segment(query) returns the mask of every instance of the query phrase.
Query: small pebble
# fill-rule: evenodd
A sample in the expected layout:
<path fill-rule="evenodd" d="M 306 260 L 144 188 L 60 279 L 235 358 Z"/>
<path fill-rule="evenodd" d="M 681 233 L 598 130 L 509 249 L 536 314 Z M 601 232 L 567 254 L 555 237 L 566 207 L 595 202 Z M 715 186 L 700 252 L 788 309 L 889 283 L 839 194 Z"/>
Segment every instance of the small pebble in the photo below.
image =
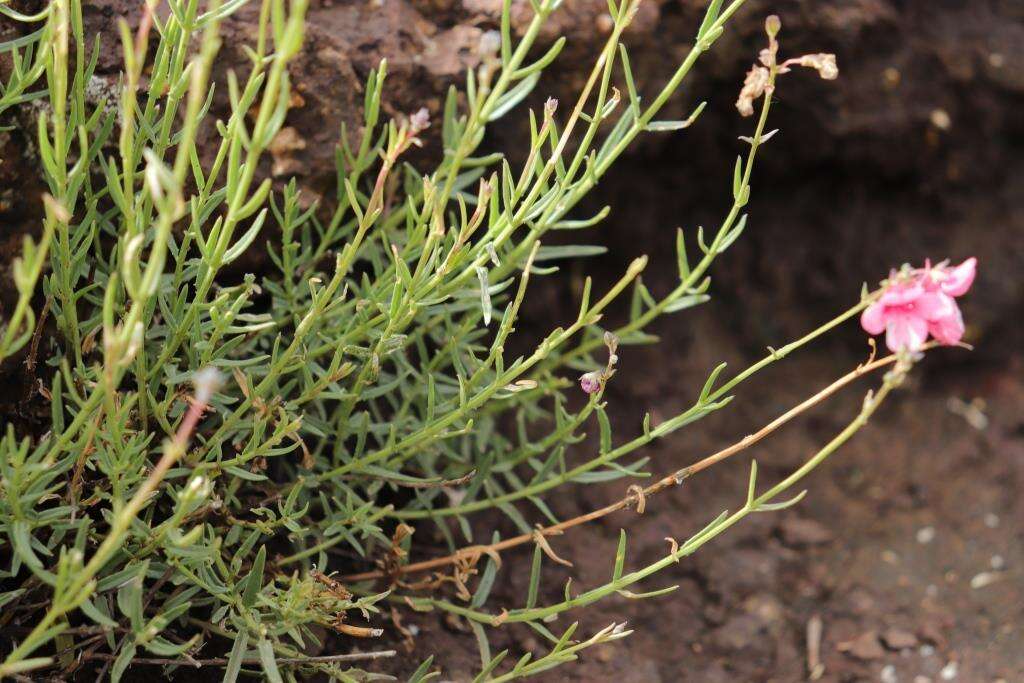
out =
<path fill-rule="evenodd" d="M 900 72 L 896 68 L 889 66 L 883 72 L 883 82 L 887 88 L 892 89 L 899 85 L 901 78 Z M 990 63 L 991 61 L 991 55 L 990 57 Z"/>
<path fill-rule="evenodd" d="M 881 658 L 885 655 L 885 651 L 882 647 L 877 632 L 873 631 L 867 631 L 856 638 L 838 644 L 836 649 L 864 662 Z"/>
<path fill-rule="evenodd" d="M 997 554 L 998 555 L 993 555 L 990 559 L 990 566 L 995 570 L 1002 570 L 1005 566 L 1005 561 L 1002 556 Z"/>
<path fill-rule="evenodd" d="M 983 588 L 999 581 L 1002 577 L 1000 573 L 985 571 L 977 574 L 971 579 L 970 584 L 971 588 L 976 589 Z"/>
<path fill-rule="evenodd" d="M 925 592 L 928 597 L 936 597 L 938 594 L 938 587 L 934 584 L 930 584 L 926 587 Z"/>
<path fill-rule="evenodd" d="M 931 543 L 937 534 L 933 526 L 925 526 L 918 530 L 916 534 L 917 542 L 923 545 Z"/>
<path fill-rule="evenodd" d="M 926 644 L 921 646 L 919 652 L 922 657 L 928 657 L 932 656 L 935 652 L 935 648 L 930 645 Z"/>
<path fill-rule="evenodd" d="M 914 634 L 904 630 L 896 628 L 891 628 L 882 633 L 881 637 L 886 646 L 893 650 L 903 650 L 915 647 L 918 643 L 917 637 Z"/>
<path fill-rule="evenodd" d="M 930 122 L 937 128 L 944 131 L 951 129 L 952 121 L 950 115 L 943 109 L 939 108 L 932 111 L 929 117 Z"/>
<path fill-rule="evenodd" d="M 898 678 L 895 666 L 890 664 L 883 667 L 880 673 L 879 680 L 883 683 L 898 683 Z"/>
<path fill-rule="evenodd" d="M 955 661 L 950 661 L 940 672 L 941 679 L 946 681 L 953 680 L 957 677 L 958 671 L 958 663 Z"/>
<path fill-rule="evenodd" d="M 985 525 L 989 528 L 997 528 L 1000 523 L 1000 518 L 995 514 L 990 512 L 985 515 L 984 520 Z"/>

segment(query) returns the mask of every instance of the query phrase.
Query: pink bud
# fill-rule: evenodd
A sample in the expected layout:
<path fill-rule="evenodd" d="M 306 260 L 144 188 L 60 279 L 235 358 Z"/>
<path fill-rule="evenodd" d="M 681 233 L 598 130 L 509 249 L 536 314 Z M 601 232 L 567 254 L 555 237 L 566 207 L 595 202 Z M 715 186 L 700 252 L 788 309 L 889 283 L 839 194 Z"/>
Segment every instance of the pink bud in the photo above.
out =
<path fill-rule="evenodd" d="M 592 372 L 586 373 L 580 377 L 580 386 L 583 391 L 588 394 L 593 394 L 599 391 L 601 387 L 601 379 L 600 372 Z"/>

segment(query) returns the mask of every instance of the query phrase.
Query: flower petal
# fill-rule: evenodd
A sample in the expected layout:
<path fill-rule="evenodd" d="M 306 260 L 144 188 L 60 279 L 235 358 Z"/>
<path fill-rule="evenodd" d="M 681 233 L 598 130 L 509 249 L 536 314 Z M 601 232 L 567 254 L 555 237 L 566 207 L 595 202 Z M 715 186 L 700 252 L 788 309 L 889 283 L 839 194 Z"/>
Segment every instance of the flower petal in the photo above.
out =
<path fill-rule="evenodd" d="M 964 332 L 964 324 L 960 308 L 954 305 L 953 312 L 949 315 L 943 317 L 928 323 L 928 332 L 940 343 L 946 345 L 953 345 L 957 343 L 962 339 Z"/>
<path fill-rule="evenodd" d="M 891 351 L 896 352 L 903 350 L 916 351 L 922 346 L 927 337 L 928 331 L 928 322 L 923 318 L 919 316 L 902 312 L 889 314 L 886 329 L 886 344 Z"/>
<path fill-rule="evenodd" d="M 928 321 L 935 321 L 953 315 L 957 306 L 955 300 L 950 296 L 941 292 L 924 292 L 914 303 L 914 312 L 921 317 Z"/>
<path fill-rule="evenodd" d="M 957 297 L 962 295 L 968 291 L 972 285 L 976 274 L 977 259 L 972 257 L 967 259 L 959 265 L 946 271 L 946 277 L 941 283 L 941 288 L 943 292 L 951 296 Z"/>
<path fill-rule="evenodd" d="M 925 292 L 924 288 L 919 282 L 899 282 L 888 287 L 879 299 L 879 302 L 887 306 L 902 306 L 913 302 Z"/>
<path fill-rule="evenodd" d="M 861 319 L 862 328 L 871 335 L 877 335 L 882 333 L 885 329 L 885 306 L 879 302 L 875 302 L 870 305 L 862 312 Z"/>

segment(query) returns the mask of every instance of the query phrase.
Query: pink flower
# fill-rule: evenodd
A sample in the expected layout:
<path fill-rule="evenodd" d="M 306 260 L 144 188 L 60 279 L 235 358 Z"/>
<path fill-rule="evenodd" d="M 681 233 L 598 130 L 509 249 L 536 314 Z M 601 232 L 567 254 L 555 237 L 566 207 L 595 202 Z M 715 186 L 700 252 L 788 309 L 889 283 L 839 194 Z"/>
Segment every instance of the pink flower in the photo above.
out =
<path fill-rule="evenodd" d="M 579 378 L 580 386 L 583 391 L 588 394 L 593 394 L 599 391 L 601 386 L 601 373 L 596 371 L 586 373 Z"/>
<path fill-rule="evenodd" d="M 934 267 L 927 263 L 924 268 L 893 275 L 879 299 L 867 307 L 861 317 L 862 328 L 874 335 L 886 332 L 886 345 L 893 353 L 904 350 L 917 351 L 924 344 L 929 334 L 940 344 L 949 345 L 958 343 L 964 334 L 964 325 L 961 313 L 954 298 L 966 293 L 972 285 L 976 271 L 976 260 L 973 256 L 954 268 L 941 263 Z"/>
<path fill-rule="evenodd" d="M 922 278 L 925 288 L 934 291 L 938 290 L 952 297 L 959 297 L 968 291 L 973 283 L 976 274 L 977 258 L 971 257 L 958 266 L 950 267 L 943 264 L 933 267 L 926 263 L 924 277 Z"/>

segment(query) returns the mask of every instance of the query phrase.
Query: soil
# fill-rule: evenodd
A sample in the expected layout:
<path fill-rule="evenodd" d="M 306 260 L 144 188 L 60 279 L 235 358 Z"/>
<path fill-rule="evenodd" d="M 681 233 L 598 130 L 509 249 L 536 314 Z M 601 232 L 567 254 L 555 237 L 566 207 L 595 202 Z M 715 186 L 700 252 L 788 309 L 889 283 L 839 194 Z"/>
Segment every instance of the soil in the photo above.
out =
<path fill-rule="evenodd" d="M 1019 321 L 1024 310 L 1024 115 L 1024 6 L 1017 0 L 751 0 L 665 116 L 677 119 L 703 98 L 710 102 L 698 125 L 683 133 L 643 141 L 607 178 L 594 205 L 612 204 L 615 212 L 592 241 L 610 245 L 609 255 L 580 266 L 606 282 L 639 252 L 656 255 L 645 278 L 657 292 L 668 287 L 676 264 L 667 254 L 676 226 L 712 225 L 727 200 L 732 157 L 750 126 L 731 109 L 742 75 L 762 42 L 761 24 L 770 11 L 783 16 L 783 53 L 836 51 L 842 76 L 832 84 L 798 73 L 782 81 L 771 125 L 779 128 L 755 174 L 750 228 L 713 269 L 713 305 L 662 320 L 660 346 L 625 349 L 608 398 L 622 440 L 636 433 L 644 410 L 665 418 L 686 407 L 711 367 L 725 359 L 736 369 L 851 304 L 862 281 L 876 281 L 898 262 L 977 255 L 981 275 L 964 308 L 975 350 L 931 353 L 908 386 L 847 446 L 807 481 L 808 497 L 794 510 L 750 518 L 644 590 L 678 583 L 676 593 L 647 602 L 612 599 L 577 615 L 584 633 L 624 619 L 637 631 L 623 643 L 587 651 L 580 662 L 534 680 L 625 681 L 795 681 L 809 678 L 807 631 L 820 622 L 820 681 L 1024 681 L 1024 411 L 1024 340 Z M 389 0 L 382 4 L 313 1 L 308 45 L 293 73 L 301 101 L 288 117 L 303 145 L 292 145 L 279 167 L 299 176 L 307 194 L 328 196 L 333 144 L 341 123 L 357 125 L 361 81 L 382 56 L 389 58 L 388 114 L 439 108 L 443 91 L 474 61 L 480 33 L 493 27 L 499 3 L 486 0 Z M 552 542 L 557 552 L 571 561 L 577 590 L 605 579 L 620 526 L 628 526 L 633 566 L 665 553 L 665 536 L 683 538 L 744 496 L 749 458 L 757 457 L 764 483 L 782 477 L 853 416 L 869 383 L 852 388 L 750 451 L 650 501 L 642 517 L 627 511 Z M 864 337 L 853 323 L 824 343 L 783 361 L 741 389 L 732 405 L 649 449 L 654 473 L 669 472 L 753 431 L 865 358 Z M 692 35 L 703 0 L 647 1 L 627 39 L 642 83 L 661 82 Z M 27 136 L 16 130 L 0 134 L 0 271 L 3 279 L 22 232 L 33 229 L 40 186 Z M 479 666 L 473 636 L 431 615 L 408 615 L 419 631 L 412 650 L 380 669 L 406 675 L 430 653 L 448 680 L 467 681 Z M 555 19 L 569 46 L 535 96 L 569 98 L 591 53 L 604 1 L 569 0 Z M 117 82 L 113 19 L 135 5 L 127 0 L 88 2 L 87 26 L 106 37 L 99 75 Z M 547 329 L 573 295 L 573 284 L 537 288 L 526 328 Z M 30 414 L 23 400 L 30 382 L 19 362 L 0 367 L 0 414 Z M 563 518 L 623 496 L 622 482 L 579 488 L 555 505 Z M 242 62 L 239 46 L 251 30 L 251 10 L 228 23 L 221 70 Z M 540 646 L 531 631 L 506 626 L 491 644 L 518 654 Z M 514 577 L 505 597 L 521 593 L 529 553 L 509 553 L 503 577 Z M 513 150 L 523 117 L 492 133 L 488 146 Z M 545 575 L 554 600 L 569 572 L 556 567 Z M 0 290 L 0 304 L 10 304 L 10 291 Z"/>

